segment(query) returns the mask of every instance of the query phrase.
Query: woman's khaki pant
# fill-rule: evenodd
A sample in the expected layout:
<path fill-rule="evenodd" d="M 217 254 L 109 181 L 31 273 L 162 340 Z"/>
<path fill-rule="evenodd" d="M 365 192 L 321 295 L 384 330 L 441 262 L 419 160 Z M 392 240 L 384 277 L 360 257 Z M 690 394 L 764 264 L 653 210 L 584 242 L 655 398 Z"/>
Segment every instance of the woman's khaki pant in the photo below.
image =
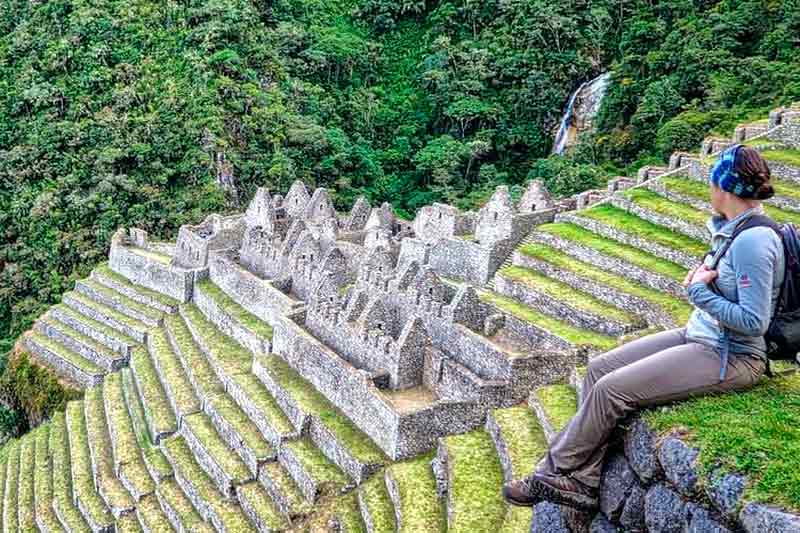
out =
<path fill-rule="evenodd" d="M 766 362 L 755 357 L 731 354 L 724 382 L 719 382 L 720 357 L 714 348 L 685 339 L 685 327 L 645 336 L 590 360 L 583 386 L 583 397 L 577 413 L 568 424 L 551 442 L 549 451 L 537 468 L 538 472 L 550 474 L 565 474 L 591 487 L 599 487 L 602 464 L 610 434 L 618 422 L 630 413 L 640 408 L 703 395 L 745 389 L 755 384 L 766 370 Z"/>

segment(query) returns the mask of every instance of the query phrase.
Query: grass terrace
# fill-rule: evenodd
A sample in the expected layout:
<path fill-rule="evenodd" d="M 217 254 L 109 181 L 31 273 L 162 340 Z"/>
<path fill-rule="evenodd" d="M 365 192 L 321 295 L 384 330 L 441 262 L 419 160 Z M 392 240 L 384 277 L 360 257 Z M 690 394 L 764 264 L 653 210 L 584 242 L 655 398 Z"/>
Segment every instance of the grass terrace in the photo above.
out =
<path fill-rule="evenodd" d="M 745 496 L 749 500 L 782 505 L 795 512 L 800 511 L 800 372 L 777 378 L 763 378 L 759 385 L 746 392 L 703 397 L 664 408 L 646 411 L 644 417 L 655 429 L 665 432 L 678 428 L 687 434 L 690 442 L 700 450 L 699 461 L 707 475 L 719 464 L 725 469 L 746 474 L 750 480 Z"/>
<path fill-rule="evenodd" d="M 548 445 L 544 434 L 533 411 L 526 406 L 519 406 L 494 410 L 492 414 L 504 438 L 514 474 L 518 476 L 527 475 L 534 467 L 536 463 L 547 451 Z"/>
<path fill-rule="evenodd" d="M 762 157 L 769 162 L 774 162 L 794 166 L 800 166 L 800 150 L 789 149 L 785 148 L 776 148 L 764 149 L 761 153 Z"/>
<path fill-rule="evenodd" d="M 246 310 L 229 296 L 209 279 L 205 279 L 196 285 L 209 296 L 227 313 L 252 332 L 260 337 L 271 340 L 273 335 L 273 328 L 268 324 Z"/>
<path fill-rule="evenodd" d="M 371 518 L 374 531 L 378 533 L 386 533 L 395 531 L 395 524 L 396 522 L 393 505 L 387 491 L 382 472 L 376 474 L 362 485 L 360 489 L 361 497 L 365 504 L 369 512 Z"/>
<path fill-rule="evenodd" d="M 682 220 L 704 228 L 708 218 L 708 214 L 703 211 L 698 210 L 686 205 L 671 201 L 652 191 L 640 188 L 626 190 L 623 195 L 632 202 L 641 207 L 671 218 Z"/>
<path fill-rule="evenodd" d="M 575 389 L 568 385 L 564 384 L 555 384 L 536 389 L 534 393 L 537 399 L 546 413 L 548 418 L 556 432 L 561 431 L 575 414 L 577 410 L 577 395 Z"/>
<path fill-rule="evenodd" d="M 388 475 L 396 482 L 400 496 L 400 514 L 402 522 L 401 533 L 425 532 L 445 531 L 446 527 L 444 511 L 437 495 L 436 482 L 430 467 L 430 463 L 433 458 L 432 454 L 428 454 L 416 458 L 412 460 L 393 464 L 388 470 Z"/>
<path fill-rule="evenodd" d="M 148 297 L 165 305 L 177 307 L 180 302 L 177 300 L 161 293 L 133 283 L 127 278 L 119 274 L 111 269 L 106 261 L 93 269 L 103 277 L 113 281 L 117 284 L 131 289 L 140 294 Z"/>
<path fill-rule="evenodd" d="M 623 323 L 630 323 L 635 321 L 634 317 L 628 313 L 578 290 L 565 283 L 558 281 L 532 269 L 516 266 L 509 266 L 500 270 L 499 274 L 505 277 L 528 286 L 560 302 L 579 310 L 587 312 L 599 317 L 605 317 Z"/>
<path fill-rule="evenodd" d="M 448 531 L 469 533 L 480 531 L 495 531 L 503 523 L 506 512 L 506 505 L 498 489 L 504 482 L 500 463 L 491 437 L 484 430 L 480 429 L 467 433 L 446 437 L 441 445 L 446 447 L 448 456 L 449 486 Z"/>
<path fill-rule="evenodd" d="M 595 281 L 602 284 L 643 299 L 665 311 L 678 324 L 683 324 L 688 320 L 693 308 L 688 302 L 669 294 L 647 287 L 584 262 L 579 261 L 561 251 L 540 243 L 533 243 L 519 247 L 519 252 L 562 269 L 572 272 L 578 276 Z"/>
<path fill-rule="evenodd" d="M 634 247 L 603 237 L 577 225 L 565 222 L 557 222 L 542 225 L 537 227 L 537 231 L 544 233 L 585 246 L 605 255 L 622 260 L 646 270 L 654 272 L 677 281 L 682 281 L 686 273 L 686 269 L 681 265 L 665 260 Z"/>
<path fill-rule="evenodd" d="M 626 233 L 631 234 L 659 245 L 686 253 L 695 256 L 702 256 L 708 249 L 708 244 L 652 223 L 626 211 L 608 204 L 602 204 L 577 212 L 580 216 L 594 220 Z"/>
<path fill-rule="evenodd" d="M 479 295 L 482 301 L 489 303 L 501 310 L 519 319 L 530 323 L 538 327 L 546 330 L 572 344 L 578 346 L 587 346 L 604 351 L 615 347 L 618 343 L 616 338 L 577 327 L 537 311 L 513 299 L 504 296 L 492 291 L 479 291 Z"/>

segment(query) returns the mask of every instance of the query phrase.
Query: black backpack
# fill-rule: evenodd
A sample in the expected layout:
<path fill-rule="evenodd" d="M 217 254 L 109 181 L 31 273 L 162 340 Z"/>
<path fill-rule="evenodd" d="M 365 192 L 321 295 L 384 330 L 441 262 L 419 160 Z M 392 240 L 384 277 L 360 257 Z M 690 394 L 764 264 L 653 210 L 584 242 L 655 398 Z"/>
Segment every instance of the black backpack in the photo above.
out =
<path fill-rule="evenodd" d="M 767 359 L 774 361 L 790 361 L 800 364 L 798 357 L 800 350 L 800 240 L 793 224 L 780 225 L 766 215 L 753 215 L 738 225 L 717 256 L 711 268 L 716 269 L 719 261 L 739 234 L 747 229 L 760 226 L 769 227 L 778 234 L 783 244 L 785 263 L 784 279 L 779 291 L 775 312 L 772 317 L 767 331 L 764 336 L 767 348 Z M 713 281 L 710 289 L 717 294 L 721 294 Z"/>

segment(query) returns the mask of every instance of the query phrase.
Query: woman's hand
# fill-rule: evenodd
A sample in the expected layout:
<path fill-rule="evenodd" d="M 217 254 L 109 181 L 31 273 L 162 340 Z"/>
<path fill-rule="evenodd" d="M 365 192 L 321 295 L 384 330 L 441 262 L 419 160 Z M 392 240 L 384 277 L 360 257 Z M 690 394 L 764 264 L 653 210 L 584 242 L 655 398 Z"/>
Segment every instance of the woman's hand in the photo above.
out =
<path fill-rule="evenodd" d="M 717 277 L 718 271 L 709 269 L 706 265 L 702 264 L 693 271 L 689 284 L 690 285 L 697 282 L 701 282 L 707 284 L 713 281 Z"/>
<path fill-rule="evenodd" d="M 702 265 L 702 263 L 688 271 L 682 283 L 683 287 L 688 287 L 695 273 Z"/>

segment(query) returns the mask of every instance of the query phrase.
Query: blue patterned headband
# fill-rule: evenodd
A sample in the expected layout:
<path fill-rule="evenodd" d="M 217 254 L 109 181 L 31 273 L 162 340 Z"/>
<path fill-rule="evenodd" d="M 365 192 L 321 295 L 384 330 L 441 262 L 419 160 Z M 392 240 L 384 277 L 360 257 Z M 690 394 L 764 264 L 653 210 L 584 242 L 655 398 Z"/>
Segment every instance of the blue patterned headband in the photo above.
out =
<path fill-rule="evenodd" d="M 730 147 L 723 151 L 719 158 L 711 170 L 709 177 L 710 182 L 721 189 L 742 198 L 754 198 L 756 191 L 756 187 L 752 184 L 745 183 L 735 170 L 735 165 L 737 154 L 742 145 L 738 144 Z"/>

